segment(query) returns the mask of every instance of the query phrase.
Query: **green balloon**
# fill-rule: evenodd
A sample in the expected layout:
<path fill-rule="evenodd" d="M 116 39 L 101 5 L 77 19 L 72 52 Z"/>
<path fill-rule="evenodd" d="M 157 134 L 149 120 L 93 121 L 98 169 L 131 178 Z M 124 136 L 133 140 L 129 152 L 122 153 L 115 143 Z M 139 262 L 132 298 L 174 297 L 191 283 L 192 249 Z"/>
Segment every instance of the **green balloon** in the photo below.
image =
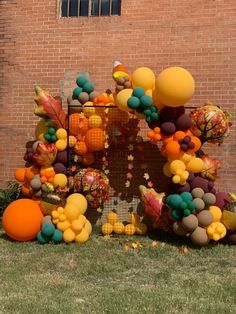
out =
<path fill-rule="evenodd" d="M 88 80 L 86 76 L 79 76 L 76 80 L 76 82 L 79 87 L 83 87 L 84 85 L 84 84 L 88 82 Z"/>
<path fill-rule="evenodd" d="M 151 110 L 149 109 L 145 109 L 144 111 L 143 109 L 143 114 L 148 117 L 149 116 L 151 116 Z"/>
<path fill-rule="evenodd" d="M 152 121 L 157 121 L 159 118 L 159 116 L 157 112 L 153 112 L 151 113 Z"/>
<path fill-rule="evenodd" d="M 179 208 L 182 210 L 185 210 L 187 207 L 187 203 L 183 201 L 179 204 Z"/>
<path fill-rule="evenodd" d="M 157 112 L 157 108 L 156 107 L 152 105 L 149 109 L 152 111 L 150 112 Z"/>
<path fill-rule="evenodd" d="M 77 99 L 79 95 L 83 90 L 81 87 L 76 87 L 73 91 L 73 97 Z"/>
<path fill-rule="evenodd" d="M 54 234 L 53 234 L 51 239 L 54 243 L 58 243 L 62 241 L 63 235 L 61 231 L 57 229 L 55 229 Z"/>
<path fill-rule="evenodd" d="M 132 109 L 137 109 L 139 107 L 140 103 L 140 102 L 139 98 L 135 97 L 136 96 L 132 96 L 128 99 L 127 103 L 128 107 Z"/>
<path fill-rule="evenodd" d="M 140 104 L 144 109 L 149 107 L 152 106 L 152 98 L 150 96 L 146 95 L 145 95 L 141 97 L 140 100 Z"/>
<path fill-rule="evenodd" d="M 88 82 L 84 84 L 83 87 L 83 91 L 88 93 L 88 94 L 94 91 L 94 86 L 89 82 Z"/>
<path fill-rule="evenodd" d="M 191 213 L 189 209 L 187 208 L 185 208 L 183 212 L 183 214 L 185 217 L 190 215 Z"/>
<path fill-rule="evenodd" d="M 187 201 L 186 204 L 187 202 L 187 207 L 191 212 L 192 213 L 195 211 L 196 207 L 195 203 L 192 201 Z"/>
<path fill-rule="evenodd" d="M 142 87 L 138 87 L 134 89 L 132 95 L 136 97 L 140 98 L 145 95 L 145 92 L 143 88 Z"/>
<path fill-rule="evenodd" d="M 146 118 L 146 122 L 149 123 L 153 122 L 152 118 L 153 117 L 149 116 L 147 117 Z"/>

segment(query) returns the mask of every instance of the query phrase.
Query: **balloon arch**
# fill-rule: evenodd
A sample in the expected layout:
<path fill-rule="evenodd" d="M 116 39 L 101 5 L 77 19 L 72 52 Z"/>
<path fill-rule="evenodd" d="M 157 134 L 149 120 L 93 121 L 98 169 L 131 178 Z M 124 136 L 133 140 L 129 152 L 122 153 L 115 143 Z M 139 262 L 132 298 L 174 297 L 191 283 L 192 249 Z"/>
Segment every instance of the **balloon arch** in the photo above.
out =
<path fill-rule="evenodd" d="M 230 123 L 230 115 L 215 105 L 208 103 L 187 113 L 184 107 L 193 96 L 195 89 L 195 83 L 191 74 L 183 67 L 168 67 L 157 76 L 151 69 L 146 67 L 139 67 L 131 75 L 120 62 L 115 61 L 112 74 L 115 85 L 115 91 L 108 90 L 102 94 L 96 91 L 87 74 L 80 75 L 76 80 L 77 85 L 68 99 L 68 113 L 63 110 L 61 97 L 51 97 L 49 92 L 36 85 L 35 90 L 35 114 L 41 118 L 35 129 L 35 140 L 27 143 L 24 158 L 26 167 L 15 169 L 15 179 L 20 182 L 22 198 L 11 203 L 5 210 L 3 216 L 3 227 L 8 236 L 18 241 L 27 241 L 37 238 L 40 243 L 57 242 L 61 241 L 83 243 L 87 241 L 92 231 L 92 225 L 85 215 L 88 205 L 99 211 L 110 196 L 108 148 L 112 149 L 113 145 L 129 143 L 129 154 L 127 160 L 127 170 L 125 186 L 128 190 L 132 183 L 132 170 L 134 166 L 133 147 L 135 143 L 139 145 L 145 140 L 138 134 L 132 120 L 144 120 L 149 129 L 146 133 L 146 141 L 160 148 L 161 155 L 167 159 L 163 169 L 164 175 L 169 178 L 169 189 L 158 193 L 154 188 L 147 171 L 144 176 L 147 184 L 139 186 L 140 196 L 144 210 L 144 215 L 148 216 L 155 228 L 163 228 L 180 236 L 189 237 L 194 244 L 201 246 L 206 245 L 211 241 L 217 241 L 236 232 L 236 214 L 232 208 L 234 194 L 216 191 L 214 185 L 220 164 L 219 160 L 209 156 L 202 151 L 202 146 L 205 142 L 220 144 L 229 133 Z M 110 211 L 101 229 L 104 236 L 113 233 L 130 235 L 135 234 L 146 234 L 148 227 L 138 214 L 130 213 L 130 221 L 125 224 L 120 221 L 116 212 Z M 102 170 L 94 168 L 98 152 L 102 152 Z"/>

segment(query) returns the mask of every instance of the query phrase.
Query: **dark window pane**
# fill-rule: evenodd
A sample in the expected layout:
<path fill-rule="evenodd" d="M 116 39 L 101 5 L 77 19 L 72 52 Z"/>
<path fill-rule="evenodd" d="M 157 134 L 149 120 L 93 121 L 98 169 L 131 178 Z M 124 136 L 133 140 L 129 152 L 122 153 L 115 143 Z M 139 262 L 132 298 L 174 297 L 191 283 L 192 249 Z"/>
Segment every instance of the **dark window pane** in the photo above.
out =
<path fill-rule="evenodd" d="M 80 16 L 86 16 L 90 15 L 88 13 L 88 0 L 80 0 Z"/>
<path fill-rule="evenodd" d="M 112 10 L 111 14 L 114 15 L 120 15 L 121 13 L 121 0 L 113 0 L 112 3 L 112 8 L 111 12 Z"/>
<path fill-rule="evenodd" d="M 109 16 L 110 14 L 110 1 L 108 0 L 100 0 L 102 1 L 101 6 L 101 16 Z"/>
<path fill-rule="evenodd" d="M 92 0 L 91 3 L 91 15 L 94 16 L 99 16 L 99 0 Z"/>
<path fill-rule="evenodd" d="M 69 16 L 77 16 L 78 14 L 78 0 L 70 0 L 69 12 Z"/>
<path fill-rule="evenodd" d="M 61 11 L 61 16 L 63 17 L 67 17 L 68 16 L 67 12 L 68 0 L 62 0 Z"/>

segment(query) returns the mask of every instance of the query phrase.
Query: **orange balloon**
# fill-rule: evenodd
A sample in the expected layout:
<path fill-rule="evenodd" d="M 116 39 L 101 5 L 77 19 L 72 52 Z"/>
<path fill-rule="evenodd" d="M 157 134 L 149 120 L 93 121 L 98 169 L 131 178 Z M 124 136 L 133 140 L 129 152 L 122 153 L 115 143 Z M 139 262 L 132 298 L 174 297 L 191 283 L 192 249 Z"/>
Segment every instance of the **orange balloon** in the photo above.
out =
<path fill-rule="evenodd" d="M 16 170 L 14 175 L 16 180 L 20 182 L 24 182 L 25 178 L 25 174 L 26 168 L 20 168 L 16 169 Z"/>
<path fill-rule="evenodd" d="M 27 167 L 25 171 L 25 179 L 28 181 L 32 180 L 35 174 L 39 174 L 39 169 L 37 167 L 33 166 L 29 167 Z"/>
<path fill-rule="evenodd" d="M 69 116 L 69 131 L 70 135 L 78 136 L 79 135 L 85 135 L 88 130 L 88 120 L 86 117 L 82 116 L 78 113 L 74 113 Z"/>
<path fill-rule="evenodd" d="M 85 155 L 88 151 L 88 149 L 86 143 L 82 141 L 78 141 L 75 146 L 74 149 L 75 153 L 79 155 Z"/>
<path fill-rule="evenodd" d="M 22 185 L 21 190 L 22 194 L 26 197 L 31 197 L 32 195 L 32 191 L 30 189 L 28 184 L 26 183 Z"/>
<path fill-rule="evenodd" d="M 180 146 L 178 142 L 174 141 L 169 141 L 166 145 L 166 152 L 168 156 L 177 156 L 180 152 Z"/>
<path fill-rule="evenodd" d="M 103 149 L 104 148 L 104 144 L 105 138 L 103 130 L 100 128 L 93 128 L 89 130 L 88 131 L 85 136 L 85 142 L 87 146 L 89 151 L 93 152 L 94 151 L 98 151 Z"/>
<path fill-rule="evenodd" d="M 195 152 L 194 153 L 198 151 L 201 147 L 202 144 L 199 138 L 194 136 L 191 137 L 191 143 L 192 141 L 195 145 L 194 149 L 191 150 L 191 152 Z"/>
<path fill-rule="evenodd" d="M 3 214 L 3 220 L 2 218 L 3 227 L 7 235 L 11 238 L 18 241 L 29 241 L 35 239 L 41 227 L 41 223 L 43 216 L 39 206 L 39 203 L 32 200 L 26 199 L 18 199 L 20 200 L 13 201 L 5 210 Z"/>
<path fill-rule="evenodd" d="M 177 131 L 177 133 L 176 131 L 173 137 L 174 139 L 175 140 L 177 141 L 185 137 L 186 136 L 186 132 L 182 131 Z"/>

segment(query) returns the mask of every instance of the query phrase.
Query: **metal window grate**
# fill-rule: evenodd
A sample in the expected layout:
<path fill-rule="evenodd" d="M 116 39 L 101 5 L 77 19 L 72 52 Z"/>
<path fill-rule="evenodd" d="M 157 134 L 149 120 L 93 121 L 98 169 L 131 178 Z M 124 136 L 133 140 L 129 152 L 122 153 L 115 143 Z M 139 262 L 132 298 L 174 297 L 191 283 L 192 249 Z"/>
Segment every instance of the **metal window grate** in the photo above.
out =
<path fill-rule="evenodd" d="M 93 16 L 105 16 L 120 15 L 121 13 L 121 0 L 60 0 L 60 16 L 62 17 L 66 17 Z"/>

